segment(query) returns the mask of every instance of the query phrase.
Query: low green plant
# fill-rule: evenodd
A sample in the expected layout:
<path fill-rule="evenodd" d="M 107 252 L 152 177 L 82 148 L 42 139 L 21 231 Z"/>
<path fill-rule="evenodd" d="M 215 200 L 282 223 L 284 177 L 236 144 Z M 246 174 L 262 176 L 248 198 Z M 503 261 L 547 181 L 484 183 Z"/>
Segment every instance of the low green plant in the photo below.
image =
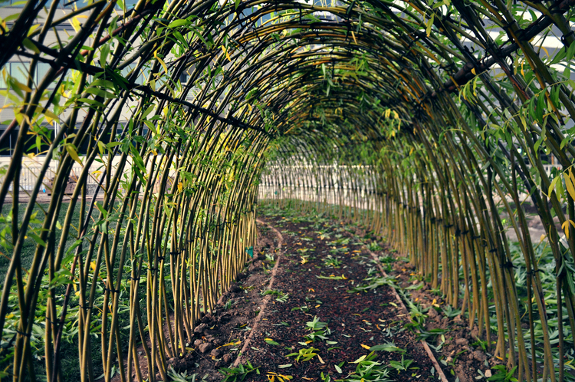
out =
<path fill-rule="evenodd" d="M 306 328 L 312 332 L 304 337 L 307 340 L 314 342 L 318 339 L 323 340 L 327 340 L 327 336 L 331 334 L 331 330 L 327 326 L 327 322 L 321 322 L 316 315 L 313 320 L 306 323 Z"/>
<path fill-rule="evenodd" d="M 367 283 L 361 286 L 358 286 L 348 291 L 348 293 L 356 293 L 361 291 L 365 291 L 372 290 L 384 285 L 395 287 L 395 279 L 389 276 L 385 277 L 381 276 L 374 276 L 363 279 Z"/>
<path fill-rule="evenodd" d="M 287 302 L 288 298 L 289 298 L 289 294 L 284 292 L 280 290 L 266 290 L 261 293 L 262 296 L 269 295 L 273 295 L 277 296 L 276 301 L 283 303 Z"/>
<path fill-rule="evenodd" d="M 395 369 L 398 373 L 402 371 L 406 371 L 408 370 L 410 365 L 415 361 L 407 359 L 404 359 L 404 356 L 402 356 L 401 361 L 395 361 L 393 360 L 389 362 L 389 366 Z"/>
<path fill-rule="evenodd" d="M 324 262 L 324 266 L 328 267 L 339 268 L 342 264 L 343 262 L 340 260 L 331 256 L 332 255 L 328 255 L 323 261 Z"/>
<path fill-rule="evenodd" d="M 375 361 L 376 355 L 373 351 L 368 355 L 364 355 L 352 363 L 357 364 L 355 372 L 343 381 L 348 382 L 376 381 L 383 382 L 392 381 L 388 378 L 391 371 L 380 362 Z"/>
<path fill-rule="evenodd" d="M 384 263 L 385 264 L 389 264 L 393 263 L 397 261 L 397 259 L 392 256 L 388 255 L 387 256 L 383 256 L 379 257 L 380 262 Z"/>
<path fill-rule="evenodd" d="M 438 336 L 444 334 L 448 331 L 447 330 L 439 328 L 435 329 L 432 329 L 428 331 L 422 330 L 420 332 L 417 336 L 419 340 L 426 340 L 424 341 L 436 339 L 434 338 Z"/>
<path fill-rule="evenodd" d="M 220 373 L 224 374 L 224 378 L 221 382 L 228 382 L 243 381 L 247 376 L 249 374 L 255 371 L 258 374 L 260 374 L 259 367 L 254 367 L 248 360 L 246 365 L 241 364 L 236 367 L 228 368 L 223 368 L 219 369 Z"/>
<path fill-rule="evenodd" d="M 299 362 L 300 361 L 310 361 L 313 357 L 318 356 L 318 353 L 315 353 L 320 350 L 313 347 L 301 349 L 296 353 L 292 353 L 287 355 L 286 357 L 296 356 L 295 360 Z"/>
<path fill-rule="evenodd" d="M 196 380 L 197 376 L 197 374 L 192 374 L 188 375 L 187 370 L 183 372 L 177 372 L 172 368 L 174 367 L 170 366 L 170 369 L 167 374 L 171 381 L 176 382 L 196 382 L 205 381 L 209 375 L 210 374 L 206 374 L 201 380 Z"/>
<path fill-rule="evenodd" d="M 444 315 L 449 318 L 454 318 L 461 314 L 461 310 L 459 309 L 454 308 L 449 305 L 447 305 L 443 310 Z"/>
<path fill-rule="evenodd" d="M 383 249 L 378 243 L 374 241 L 375 242 L 370 243 L 369 245 L 369 249 L 372 251 L 381 251 Z"/>
<path fill-rule="evenodd" d="M 519 381 L 514 377 L 514 374 L 517 368 L 517 366 L 513 367 L 511 370 L 507 371 L 506 367 L 503 365 L 496 365 L 491 368 L 498 371 L 493 375 L 494 376 L 488 378 L 488 381 L 498 381 L 511 382 L 515 382 Z"/>
<path fill-rule="evenodd" d="M 377 351 L 396 352 L 404 353 L 407 351 L 404 349 L 400 348 L 396 346 L 394 342 L 389 342 L 387 343 L 373 346 L 368 350 L 373 351 Z"/>

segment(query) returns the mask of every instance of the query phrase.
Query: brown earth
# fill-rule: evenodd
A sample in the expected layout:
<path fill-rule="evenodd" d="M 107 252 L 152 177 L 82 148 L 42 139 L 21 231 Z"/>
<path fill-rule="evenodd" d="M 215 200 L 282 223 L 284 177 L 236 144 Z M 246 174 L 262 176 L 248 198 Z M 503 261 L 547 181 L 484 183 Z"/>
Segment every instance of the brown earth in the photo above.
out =
<path fill-rule="evenodd" d="M 219 381 L 223 379 L 222 368 L 231 368 L 241 349 L 246 346 L 246 351 L 241 357 L 242 363 L 250 362 L 257 370 L 248 374 L 244 381 L 283 381 L 290 377 L 292 381 L 326 381 L 328 373 L 333 381 L 357 376 L 357 360 L 370 354 L 370 346 L 392 343 L 402 351 L 375 351 L 373 359 L 389 370 L 388 378 L 398 381 L 438 381 L 438 374 L 423 347 L 418 334 L 410 329 L 411 317 L 401 310 L 390 287 L 385 285 L 371 290 L 350 292 L 354 288 L 366 284 L 365 277 L 382 277 L 365 245 L 372 240 L 359 229 L 323 219 L 310 221 L 300 218 L 293 221 L 276 215 L 263 218 L 266 224 L 258 224 L 258 244 L 254 251 L 255 257 L 246 267 L 212 314 L 205 315 L 195 331 L 195 336 L 190 342 L 190 352 L 183 357 L 170 359 L 168 363 L 177 373 L 196 374 L 196 381 Z M 444 301 L 425 284 L 420 290 L 410 290 L 411 300 L 419 303 L 428 316 L 421 330 L 444 329 L 443 335 L 429 337 L 428 342 L 441 350 L 435 355 L 450 381 L 470 382 L 488 371 L 498 360 L 485 354 L 476 342 L 477 328 L 469 330 L 463 317 L 449 318 L 432 306 L 433 299 L 438 306 Z M 418 282 L 410 266 L 387 248 L 374 253 L 391 262 L 386 271 L 404 288 Z M 311 331 L 308 325 L 315 319 L 328 325 L 323 338 L 310 338 Z M 295 359 L 300 350 L 314 348 L 315 355 L 308 361 Z M 275 264 L 280 260 L 272 289 L 265 297 Z M 282 250 L 278 250 L 279 236 L 271 230 L 270 226 L 278 229 L 283 237 Z M 408 370 L 396 370 L 390 365 L 402 363 L 402 359 Z M 260 312 L 266 296 L 269 301 L 264 312 Z"/>

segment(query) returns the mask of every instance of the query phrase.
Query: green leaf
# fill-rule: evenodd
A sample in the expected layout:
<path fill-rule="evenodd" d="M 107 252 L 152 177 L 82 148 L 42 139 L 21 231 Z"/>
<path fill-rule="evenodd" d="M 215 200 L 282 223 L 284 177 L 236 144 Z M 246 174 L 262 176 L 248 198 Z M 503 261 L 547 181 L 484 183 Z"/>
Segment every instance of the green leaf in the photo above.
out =
<path fill-rule="evenodd" d="M 28 235 L 38 244 L 44 247 L 46 247 L 46 245 L 45 241 L 40 238 L 41 237 L 32 232 L 29 232 Z"/>
<path fill-rule="evenodd" d="M 556 176 L 551 183 L 548 189 L 548 191 L 547 195 L 550 196 L 554 189 L 557 182 L 560 178 L 560 176 Z"/>
<path fill-rule="evenodd" d="M 566 54 L 566 59 L 567 61 L 571 61 L 575 53 L 575 42 L 569 46 L 569 47 Z"/>
<path fill-rule="evenodd" d="M 36 53 L 40 53 L 40 51 L 37 47 L 30 39 L 26 38 L 21 43 L 28 49 Z"/>
<path fill-rule="evenodd" d="M 267 344 L 272 345 L 279 346 L 279 343 L 270 338 L 265 338 L 264 340 Z"/>
<path fill-rule="evenodd" d="M 392 343 L 385 343 L 387 344 L 375 345 L 368 350 L 373 351 L 379 351 L 396 352 L 405 353 L 406 351 L 407 350 L 403 349 L 397 347 Z"/>
<path fill-rule="evenodd" d="M 152 104 L 144 111 L 142 115 L 142 119 L 144 119 L 153 111 L 156 106 L 155 104 Z"/>
<path fill-rule="evenodd" d="M 434 20 L 434 15 L 432 15 L 430 19 L 426 22 L 426 33 L 429 38 L 431 31 Z"/>
<path fill-rule="evenodd" d="M 110 51 L 110 46 L 109 44 L 105 44 L 101 47 L 100 52 L 100 64 L 103 69 L 106 65 L 107 59 L 107 57 Z"/>
<path fill-rule="evenodd" d="M 190 24 L 190 21 L 185 19 L 179 19 L 172 22 L 168 25 L 168 28 L 174 28 L 189 24 Z"/>
<path fill-rule="evenodd" d="M 77 153 L 76 149 L 73 144 L 67 144 L 65 147 L 67 152 L 69 153 L 70 157 L 81 165 L 82 165 L 82 162 Z"/>

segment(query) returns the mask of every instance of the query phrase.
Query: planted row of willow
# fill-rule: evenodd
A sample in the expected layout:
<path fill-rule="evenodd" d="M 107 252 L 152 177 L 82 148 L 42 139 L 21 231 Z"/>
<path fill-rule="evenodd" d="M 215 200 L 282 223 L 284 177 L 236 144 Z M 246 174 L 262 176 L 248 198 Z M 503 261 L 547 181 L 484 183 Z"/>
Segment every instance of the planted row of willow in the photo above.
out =
<path fill-rule="evenodd" d="M 221 69 L 226 56 L 193 56 L 181 63 L 174 59 L 201 40 L 196 36 L 168 29 L 157 19 L 176 20 L 193 14 L 212 13 L 218 8 L 216 3 L 195 4 L 183 1 L 169 3 L 140 1 L 135 8 L 118 16 L 115 2 L 98 1 L 58 19 L 57 0 L 42 14 L 44 25 L 27 38 L 25 33 L 11 54 L 30 58 L 27 84 L 7 76 L 15 118 L 9 129 L 18 128 L 18 138 L 0 190 L 0 205 L 12 204 L 9 210 L 3 209 L 3 250 L 11 254 L 4 280 L 0 306 L 3 375 L 18 380 L 33 380 L 42 373 L 48 381 L 76 380 L 94 381 L 102 374 L 107 382 L 116 373 L 123 380 L 154 381 L 158 372 L 167 381 L 168 359 L 185 353 L 200 315 L 211 310 L 249 258 L 246 249 L 255 245 L 255 213 L 256 183 L 270 134 L 263 129 L 265 116 L 236 100 L 215 69 Z M 20 190 L 20 174 L 26 162 L 24 147 L 31 134 L 50 148 L 34 159 L 42 165 L 32 191 Z M 73 37 L 57 49 L 43 45 L 52 28 L 64 22 L 83 22 Z M 11 35 L 35 20 L 45 2 L 29 1 L 18 16 Z M 39 195 L 45 184 L 45 173 L 53 161 L 57 161 L 56 177 L 52 181 L 49 201 Z M 64 194 L 74 164 L 83 166 L 70 197 Z M 39 84 L 33 81 L 39 62 L 50 62 L 51 68 Z M 219 29 L 220 16 L 199 26 L 208 30 Z M 100 185 L 93 193 L 88 193 L 87 177 L 96 177 Z M 61 127 L 52 137 L 47 127 L 56 117 Z M 184 69 L 191 76 L 187 86 L 177 81 Z M 136 81 L 142 72 L 150 73 L 141 86 Z M 219 50 L 225 31 L 212 42 Z M 89 146 L 83 156 L 77 150 L 87 140 Z M 243 67 L 225 68 L 230 76 Z M 33 253 L 22 251 L 33 243 Z"/>

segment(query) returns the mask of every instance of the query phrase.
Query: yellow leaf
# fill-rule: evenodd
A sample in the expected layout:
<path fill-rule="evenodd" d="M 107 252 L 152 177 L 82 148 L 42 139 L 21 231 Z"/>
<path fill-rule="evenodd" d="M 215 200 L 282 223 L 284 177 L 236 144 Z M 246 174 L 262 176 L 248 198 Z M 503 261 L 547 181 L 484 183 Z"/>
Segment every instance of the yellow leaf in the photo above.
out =
<path fill-rule="evenodd" d="M 370 346 L 369 346 L 362 344 L 361 343 L 361 347 L 362 347 L 368 350 L 370 349 Z"/>
<path fill-rule="evenodd" d="M 566 221 L 562 224 L 562 228 L 564 231 L 567 239 L 569 239 L 569 223 L 570 222 Z"/>
<path fill-rule="evenodd" d="M 69 144 L 65 146 L 67 151 L 72 159 L 82 165 L 82 162 L 77 153 L 76 150 L 73 145 Z"/>
<path fill-rule="evenodd" d="M 357 41 L 355 35 L 353 31 L 351 31 L 352 36 L 354 40 L 355 44 L 357 44 Z"/>
<path fill-rule="evenodd" d="M 30 36 L 39 26 L 40 28 L 40 24 L 34 24 L 36 25 L 32 25 L 29 30 L 27 36 Z"/>
<path fill-rule="evenodd" d="M 559 179 L 559 176 L 556 176 L 551 183 L 549 188 L 548 191 L 548 196 L 550 196 L 554 189 L 556 184 Z"/>
<path fill-rule="evenodd" d="M 521 64 L 521 72 L 522 76 L 525 76 L 525 73 L 523 68 L 524 64 L 524 61 L 522 61 Z"/>
<path fill-rule="evenodd" d="M 229 54 L 225 46 L 223 45 L 221 46 L 222 50 L 226 56 L 229 61 L 231 62 L 231 59 Z"/>
<path fill-rule="evenodd" d="M 103 154 L 104 156 L 104 152 L 105 152 L 107 148 L 106 146 L 103 142 L 99 141 L 97 142 L 99 150 L 102 156 Z"/>
<path fill-rule="evenodd" d="M 32 90 L 27 86 L 14 79 L 13 83 L 19 88 L 24 91 L 27 92 L 32 92 Z"/>
<path fill-rule="evenodd" d="M 163 68 L 166 74 L 168 73 L 168 70 L 166 65 L 164 61 L 157 55 L 157 51 L 154 51 L 154 57 L 159 61 Z"/>
<path fill-rule="evenodd" d="M 81 24 L 78 18 L 79 17 L 73 17 L 70 21 L 71 24 L 75 31 L 78 32 L 81 28 Z"/>
<path fill-rule="evenodd" d="M 563 177 L 564 177 L 567 190 L 572 199 L 575 200 L 575 189 L 571 178 L 571 174 L 567 174 L 563 173 Z M 571 169 L 569 169 L 569 172 L 571 172 Z"/>

